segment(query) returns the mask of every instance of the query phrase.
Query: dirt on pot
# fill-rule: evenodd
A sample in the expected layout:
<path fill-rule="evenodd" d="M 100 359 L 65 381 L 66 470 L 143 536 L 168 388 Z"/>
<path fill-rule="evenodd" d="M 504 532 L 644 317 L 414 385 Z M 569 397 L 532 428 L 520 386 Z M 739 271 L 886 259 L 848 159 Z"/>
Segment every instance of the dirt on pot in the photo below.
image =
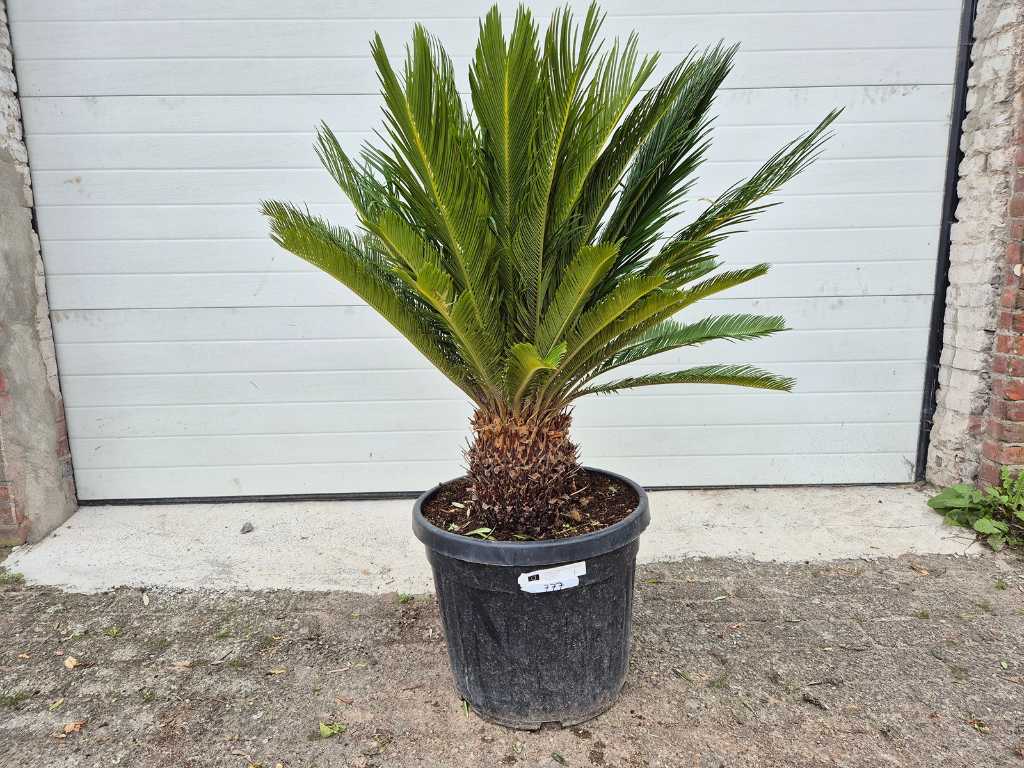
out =
<path fill-rule="evenodd" d="M 555 518 L 547 530 L 534 531 L 527 535 L 495 526 L 484 510 L 478 509 L 473 500 L 470 481 L 464 477 L 441 485 L 436 492 L 427 499 L 422 508 L 423 516 L 440 529 L 475 537 L 503 541 L 560 539 L 595 532 L 622 520 L 636 509 L 638 502 L 637 494 L 628 484 L 605 474 L 584 470 L 579 473 L 580 494 L 571 507 L 578 516 Z"/>
<path fill-rule="evenodd" d="M 480 721 L 454 696 L 435 603 L 431 596 L 259 592 L 143 592 L 129 588 L 89 596 L 21 585 L 8 578 L 0 596 L 0 766 L 126 766 L 220 767 L 377 766 L 671 767 L 1024 766 L 1024 571 L 1019 560 L 994 554 L 983 558 L 925 557 L 793 566 L 712 559 L 643 567 L 638 573 L 633 662 L 621 700 L 611 711 L 578 728 L 519 733 Z"/>

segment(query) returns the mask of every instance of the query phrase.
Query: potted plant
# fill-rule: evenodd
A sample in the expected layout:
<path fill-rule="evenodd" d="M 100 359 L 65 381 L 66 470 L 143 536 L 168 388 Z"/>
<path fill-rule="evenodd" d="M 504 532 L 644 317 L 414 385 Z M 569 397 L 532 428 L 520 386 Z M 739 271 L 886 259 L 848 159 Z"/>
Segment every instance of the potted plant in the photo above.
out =
<path fill-rule="evenodd" d="M 276 242 L 344 283 L 387 320 L 475 404 L 465 476 L 425 492 L 414 505 L 413 526 L 431 561 L 457 691 L 483 717 L 518 728 L 581 722 L 608 708 L 622 686 L 628 663 L 636 539 L 649 523 L 647 497 L 638 484 L 607 471 L 582 467 L 570 433 L 572 402 L 582 397 L 659 384 L 710 383 L 789 391 L 794 381 L 747 365 L 707 365 L 654 373 L 629 367 L 661 353 L 712 341 L 753 339 L 785 330 L 783 317 L 737 314 L 680 323 L 672 316 L 697 301 L 766 274 L 767 264 L 720 272 L 714 249 L 730 233 L 770 205 L 765 198 L 806 167 L 817 154 L 838 111 L 773 155 L 749 178 L 727 189 L 682 226 L 671 226 L 709 149 L 714 95 L 730 70 L 736 49 L 719 45 L 689 55 L 646 91 L 659 57 L 639 54 L 636 36 L 602 47 L 599 36 L 603 15 L 592 5 L 579 25 L 567 9 L 554 12 L 543 36 L 529 10 L 519 7 L 507 38 L 497 7 L 484 18 L 468 78 L 473 112 L 462 103 L 451 61 L 437 40 L 417 25 L 400 74 L 393 68 L 379 35 L 372 43 L 385 108 L 380 142 L 352 160 L 326 125 L 318 132 L 317 155 L 353 204 L 360 230 L 343 229 L 288 202 L 263 203 Z"/>

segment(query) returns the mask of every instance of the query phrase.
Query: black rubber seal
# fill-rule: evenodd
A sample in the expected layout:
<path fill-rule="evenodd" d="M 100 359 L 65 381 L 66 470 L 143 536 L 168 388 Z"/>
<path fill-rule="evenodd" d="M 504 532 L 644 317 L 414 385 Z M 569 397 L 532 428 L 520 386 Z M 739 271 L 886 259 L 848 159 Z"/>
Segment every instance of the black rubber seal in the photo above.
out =
<path fill-rule="evenodd" d="M 636 509 L 622 520 L 601 530 L 575 537 L 541 541 L 489 541 L 464 536 L 441 529 L 426 520 L 422 513 L 422 506 L 442 485 L 436 486 L 420 495 L 414 504 L 412 526 L 414 534 L 428 549 L 448 557 L 472 563 L 506 566 L 533 566 L 557 564 L 589 559 L 617 550 L 636 540 L 649 524 L 650 518 L 648 499 L 644 489 L 628 478 L 608 471 L 586 467 L 586 471 L 598 473 L 625 483 L 637 493 L 638 501 Z"/>

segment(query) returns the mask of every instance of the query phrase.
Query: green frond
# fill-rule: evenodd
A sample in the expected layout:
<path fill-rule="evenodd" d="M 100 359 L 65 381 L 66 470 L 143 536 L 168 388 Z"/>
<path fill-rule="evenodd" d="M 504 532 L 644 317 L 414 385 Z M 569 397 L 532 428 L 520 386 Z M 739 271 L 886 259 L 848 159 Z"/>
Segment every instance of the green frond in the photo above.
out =
<path fill-rule="evenodd" d="M 660 232 L 678 212 L 678 206 L 692 186 L 695 172 L 702 163 L 710 142 L 711 119 L 709 113 L 717 91 L 730 71 L 738 46 L 725 47 L 720 42 L 716 47 L 692 58 L 686 68 L 684 84 L 664 118 L 657 125 L 638 152 L 626 178 L 602 235 L 603 239 L 625 238 L 615 272 L 619 275 L 628 272 L 637 261 L 645 256 Z"/>
<path fill-rule="evenodd" d="M 656 275 L 626 278 L 604 299 L 582 316 L 576 328 L 569 334 L 567 354 L 549 383 L 545 385 L 544 395 L 552 385 L 567 387 L 585 378 L 588 372 L 607 358 L 604 350 L 618 338 L 654 316 L 671 309 L 679 300 L 678 291 L 662 289 L 664 278 Z"/>
<path fill-rule="evenodd" d="M 437 312 L 450 325 L 448 316 L 453 302 L 454 289 L 450 275 L 434 265 L 429 263 L 424 263 L 414 272 L 402 267 L 392 268 L 393 272 Z"/>
<path fill-rule="evenodd" d="M 612 265 L 618 253 L 618 243 L 605 243 L 592 246 L 584 246 L 562 274 L 553 298 L 546 309 L 537 334 L 537 346 L 543 350 L 549 350 L 563 337 L 591 297 L 594 290 Z"/>
<path fill-rule="evenodd" d="M 381 256 L 365 238 L 357 238 L 347 231 L 302 211 L 290 204 L 266 200 L 261 206 L 262 213 L 270 219 L 272 238 L 275 242 L 343 283 L 407 338 L 428 360 L 476 402 L 484 402 L 481 390 L 466 373 L 465 364 L 452 340 L 431 321 L 430 317 L 412 296 L 403 290 L 401 283 L 391 277 Z"/>
<path fill-rule="evenodd" d="M 501 344 L 500 339 L 491 329 L 480 323 L 476 313 L 473 309 L 471 297 L 467 292 L 460 295 L 443 317 L 458 340 L 461 353 L 471 362 L 478 378 L 489 393 L 496 396 L 501 392 L 502 386 Z"/>
<path fill-rule="evenodd" d="M 739 227 L 753 219 L 760 213 L 779 203 L 763 201 L 805 169 L 815 159 L 830 136 L 828 129 L 843 111 L 834 109 L 813 130 L 786 145 L 761 166 L 749 179 L 735 185 L 720 195 L 690 224 L 670 239 L 652 263 L 658 269 L 666 270 L 671 274 L 677 263 L 684 262 L 709 251 L 728 236 L 737 232 Z"/>
<path fill-rule="evenodd" d="M 369 156 L 375 160 L 383 173 L 394 181 L 410 200 L 412 209 L 420 214 L 432 235 L 446 247 L 458 282 L 462 285 L 479 322 L 498 329 L 493 270 L 485 257 L 495 252 L 488 227 L 489 209 L 487 195 L 476 157 L 477 137 L 457 91 L 451 61 L 440 46 L 417 24 L 401 82 L 393 69 L 379 34 L 370 48 L 377 65 L 385 103 L 386 130 L 391 141 L 391 154 L 375 151 Z"/>
<path fill-rule="evenodd" d="M 609 295 L 583 314 L 578 324 L 568 336 L 570 354 L 574 355 L 603 334 L 632 308 L 646 298 L 652 298 L 658 304 L 675 301 L 675 295 L 659 290 L 666 280 L 663 275 L 645 275 L 626 278 L 616 286 Z"/>
<path fill-rule="evenodd" d="M 506 382 L 506 390 L 510 396 L 513 409 L 518 410 L 523 399 L 537 374 L 543 371 L 555 370 L 566 351 L 566 345 L 563 341 L 546 354 L 542 356 L 535 345 L 525 342 L 514 345 L 510 350 Z"/>
<path fill-rule="evenodd" d="M 680 311 L 702 299 L 759 277 L 767 272 L 768 266 L 762 264 L 747 268 L 719 273 L 708 279 L 688 288 L 679 288 L 680 278 L 664 282 L 667 289 L 641 303 L 590 345 L 586 353 L 581 356 L 583 369 L 593 371 L 599 368 L 607 361 L 632 344 L 638 343 L 658 325 L 665 322 Z M 581 380 L 587 380 L 595 374 L 581 375 Z M 623 280 L 639 279 L 639 275 Z"/>
<path fill-rule="evenodd" d="M 573 26 L 573 15 L 568 7 L 558 8 L 552 14 L 544 40 L 540 69 L 541 97 L 535 108 L 538 112 L 538 125 L 533 148 L 533 160 L 523 171 L 529 180 L 520 218 L 516 246 L 521 255 L 519 262 L 524 285 L 523 297 L 530 320 L 529 329 L 534 332 L 540 323 L 545 297 L 545 280 L 550 259 L 548 242 L 551 225 L 551 198 L 568 156 L 573 153 L 572 138 L 585 102 L 587 76 L 593 65 L 598 47 L 597 36 L 604 18 L 595 2 L 589 6 L 581 30 Z"/>
<path fill-rule="evenodd" d="M 665 288 L 640 302 L 591 342 L 583 353 L 577 356 L 577 363 L 572 372 L 572 377 L 577 383 L 591 380 L 606 363 L 631 345 L 640 343 L 659 325 L 666 322 L 681 310 L 701 299 L 763 275 L 767 268 L 766 264 L 749 268 L 721 273 L 690 288 L 680 288 L 678 279 L 664 284 Z M 639 279 L 643 273 L 623 280 Z"/>
<path fill-rule="evenodd" d="M 322 164 L 352 203 L 361 220 L 375 214 L 376 210 L 382 207 L 397 209 L 404 207 L 401 200 L 388 192 L 385 186 L 377 180 L 369 169 L 364 166 L 357 166 L 344 151 L 335 135 L 324 122 L 317 128 L 315 151 Z"/>
<path fill-rule="evenodd" d="M 716 273 L 712 276 L 683 290 L 680 304 L 676 311 L 692 304 L 699 300 L 748 282 L 764 275 L 771 269 L 769 264 L 758 264 L 750 267 Z"/>
<path fill-rule="evenodd" d="M 693 346 L 716 340 L 739 341 L 752 340 L 786 330 L 785 321 L 781 316 L 767 316 L 743 314 L 708 317 L 693 323 L 682 323 L 671 320 L 662 321 L 639 336 L 638 340 L 610 357 L 594 371 L 592 378 L 611 370 L 656 355 L 684 347 Z"/>
<path fill-rule="evenodd" d="M 363 219 L 364 226 L 380 238 L 386 245 L 398 265 L 417 275 L 423 270 L 429 268 L 439 273 L 444 274 L 452 288 L 448 293 L 446 302 L 451 302 L 452 292 L 456 287 L 461 291 L 465 286 L 455 283 L 453 278 L 445 270 L 443 256 L 434 244 L 425 239 L 422 234 L 407 221 L 392 211 L 386 209 L 374 218 Z"/>
<path fill-rule="evenodd" d="M 749 365 L 707 365 L 671 372 L 657 373 L 621 379 L 580 389 L 573 393 L 572 400 L 591 394 L 606 394 L 639 387 L 669 384 L 719 384 L 780 391 L 791 391 L 795 383 L 795 379 L 778 376 Z"/>
<path fill-rule="evenodd" d="M 537 103 L 541 94 L 539 41 L 537 28 L 529 9 L 519 6 L 508 42 L 503 35 L 499 6 L 493 6 L 480 26 L 480 35 L 470 73 L 470 88 L 476 117 L 481 129 L 481 146 L 487 183 L 493 208 L 498 240 L 506 251 L 511 250 L 519 212 L 530 177 L 524 172 L 531 162 L 538 119 Z"/>
<path fill-rule="evenodd" d="M 657 54 L 641 57 L 638 53 L 638 40 L 634 32 L 623 46 L 616 40 L 611 49 L 601 55 L 598 61 L 577 121 L 571 127 L 573 131 L 572 140 L 560 160 L 560 172 L 551 196 L 551 225 L 554 232 L 563 225 L 577 203 L 590 173 L 600 157 L 610 137 L 631 104 L 653 72 L 659 58 Z"/>
<path fill-rule="evenodd" d="M 633 158 L 642 145 L 668 113 L 686 84 L 688 68 L 693 64 L 689 57 L 673 69 L 656 87 L 645 93 L 627 113 L 621 123 L 612 134 L 600 155 L 589 171 L 572 210 L 557 231 L 552 233 L 552 248 L 565 254 L 574 254 L 578 248 L 596 235 L 600 222 Z M 557 274 L 566 259 L 551 261 L 549 274 Z"/>

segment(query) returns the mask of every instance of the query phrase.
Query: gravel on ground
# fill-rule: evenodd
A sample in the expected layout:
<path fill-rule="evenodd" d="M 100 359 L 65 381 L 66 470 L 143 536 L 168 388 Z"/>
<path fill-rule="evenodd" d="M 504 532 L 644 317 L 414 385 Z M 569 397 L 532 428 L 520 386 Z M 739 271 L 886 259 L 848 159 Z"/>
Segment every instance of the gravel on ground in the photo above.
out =
<path fill-rule="evenodd" d="M 517 732 L 483 722 L 465 708 L 452 689 L 437 608 L 432 596 L 233 591 L 149 592 L 125 588 L 90 596 L 22 585 L 8 572 L 0 582 L 0 767 L 143 766 L 270 768 L 349 766 L 685 767 L 874 766 L 1024 766 L 1024 567 L 1011 555 L 979 557 L 928 556 L 786 565 L 719 559 L 644 566 L 638 571 L 632 667 L 621 700 L 609 713 L 576 728 Z"/>

